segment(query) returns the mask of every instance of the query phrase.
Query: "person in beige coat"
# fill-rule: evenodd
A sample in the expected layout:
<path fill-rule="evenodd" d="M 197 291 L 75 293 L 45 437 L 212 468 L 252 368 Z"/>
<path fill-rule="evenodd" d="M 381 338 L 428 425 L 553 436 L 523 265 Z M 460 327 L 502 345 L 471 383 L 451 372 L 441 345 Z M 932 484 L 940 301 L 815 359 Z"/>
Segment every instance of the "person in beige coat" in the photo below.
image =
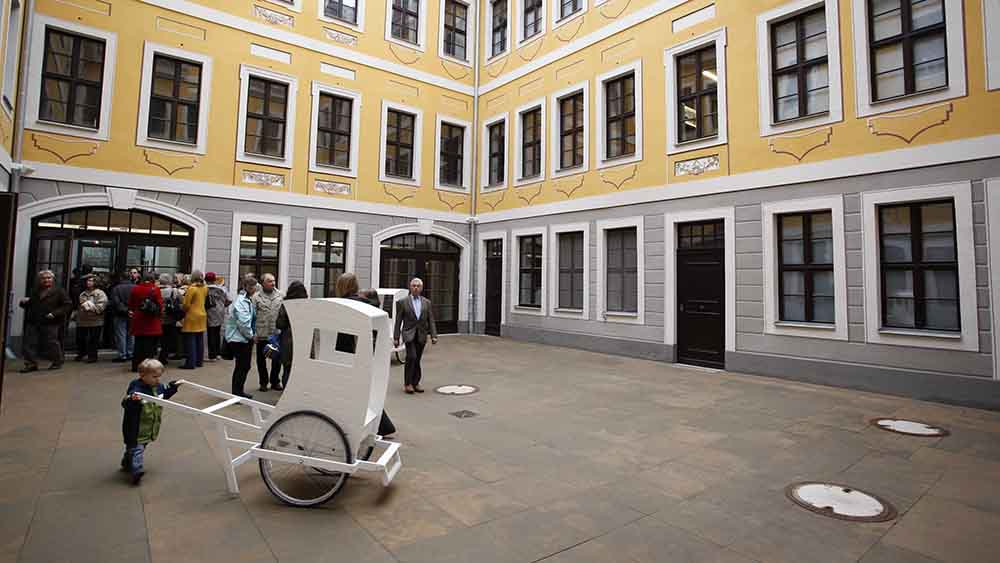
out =
<path fill-rule="evenodd" d="M 105 310 L 108 304 L 108 298 L 104 291 L 97 287 L 97 276 L 90 274 L 84 278 L 84 289 L 78 297 L 77 322 L 77 330 L 83 334 L 80 341 L 83 346 L 77 353 L 78 357 L 86 357 L 86 363 L 96 363 L 98 354 L 98 349 L 103 330 Z"/>

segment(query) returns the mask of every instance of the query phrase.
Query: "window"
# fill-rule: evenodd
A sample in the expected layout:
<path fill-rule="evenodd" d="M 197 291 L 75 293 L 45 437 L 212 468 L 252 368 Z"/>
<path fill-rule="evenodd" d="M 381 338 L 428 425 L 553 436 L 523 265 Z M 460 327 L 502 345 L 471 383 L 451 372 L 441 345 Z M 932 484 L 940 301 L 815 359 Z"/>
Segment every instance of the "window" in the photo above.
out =
<path fill-rule="evenodd" d="M 518 238 L 519 266 L 518 274 L 519 278 L 519 293 L 517 302 L 520 307 L 541 308 L 542 304 L 542 282 L 543 238 L 541 234 L 522 236 Z"/>
<path fill-rule="evenodd" d="M 413 161 L 415 121 L 415 115 L 398 110 L 390 109 L 387 115 L 384 168 L 385 174 L 389 176 L 409 179 L 413 178 Z"/>
<path fill-rule="evenodd" d="M 488 128 L 488 186 L 494 186 L 503 184 L 505 180 L 505 175 L 506 161 L 505 157 L 506 141 L 506 120 L 492 124 Z"/>
<path fill-rule="evenodd" d="M 200 96 L 201 92 L 202 70 L 201 64 L 187 61 L 161 54 L 154 54 L 147 134 L 149 138 L 195 144 L 198 138 Z"/>
<path fill-rule="evenodd" d="M 565 232 L 557 234 L 559 267 L 557 284 L 558 290 L 558 305 L 559 309 L 583 310 L 585 294 L 584 277 L 585 262 L 584 257 L 584 234 L 581 230 L 576 232 Z"/>
<path fill-rule="evenodd" d="M 634 155 L 636 147 L 635 74 L 630 73 L 604 83 L 606 105 L 605 124 L 605 135 L 606 159 L 612 159 Z"/>
<path fill-rule="evenodd" d="M 953 200 L 942 201 L 880 206 L 878 210 L 882 293 L 882 326 L 892 328 L 908 328 L 947 331 L 961 330 L 958 273 L 958 252 L 956 243 L 955 212 Z"/>
<path fill-rule="evenodd" d="M 677 90 L 678 109 L 677 120 L 679 125 L 678 142 L 685 142 L 715 136 L 718 132 L 718 82 L 715 45 L 712 45 L 678 57 L 676 62 L 678 79 Z"/>
<path fill-rule="evenodd" d="M 873 99 L 879 101 L 944 87 L 948 85 L 948 64 L 946 52 L 945 0 L 870 0 L 868 7 L 868 19 Z"/>
<path fill-rule="evenodd" d="M 638 313 L 638 247 L 635 226 L 626 228 L 610 229 L 605 231 L 606 241 L 606 311 L 610 313 Z"/>
<path fill-rule="evenodd" d="M 440 183 L 444 185 L 461 187 L 463 183 L 464 137 L 465 129 L 466 128 L 448 123 L 442 123 L 440 129 L 440 156 L 439 175 Z"/>
<path fill-rule="evenodd" d="M 560 154 L 559 161 L 560 169 L 565 169 L 583 166 L 584 162 L 585 121 L 584 114 L 584 93 L 583 91 L 558 99 L 559 111 Z"/>
<path fill-rule="evenodd" d="M 831 211 L 818 211 L 809 213 L 796 213 L 777 216 L 778 252 L 779 320 L 786 321 L 835 323 L 835 296 L 833 220 Z"/>
<path fill-rule="evenodd" d="M 829 110 L 830 90 L 829 86 L 828 51 L 825 8 L 821 7 L 773 24 L 771 28 L 771 53 L 773 113 L 776 122 L 825 113 Z"/>
<path fill-rule="evenodd" d="M 278 279 L 280 249 L 281 225 L 241 222 L 239 241 L 239 269 L 238 274 L 241 280 L 246 274 L 253 274 L 259 281 L 264 274 L 270 273 Z"/>
<path fill-rule="evenodd" d="M 47 27 L 45 35 L 39 120 L 94 129 L 100 129 L 105 53 L 105 41 Z"/>
<path fill-rule="evenodd" d="M 319 101 L 317 127 L 317 135 L 316 164 L 322 166 L 329 166 L 346 169 L 351 167 L 351 154 L 353 99 L 322 92 L 319 95 Z"/>
<path fill-rule="evenodd" d="M 523 4 L 522 16 L 522 35 L 521 40 L 525 41 L 543 32 L 544 30 L 544 0 L 522 0 Z"/>
<path fill-rule="evenodd" d="M 311 245 L 311 262 L 310 297 L 336 297 L 335 290 L 336 282 L 340 275 L 346 271 L 347 236 L 347 231 L 334 229 L 313 228 Z"/>
<path fill-rule="evenodd" d="M 8 109 L 12 109 L 16 94 L 17 73 L 19 56 L 21 49 L 22 4 L 20 0 L 12 0 L 10 8 L 7 29 L 2 92 L 4 106 Z"/>
<path fill-rule="evenodd" d="M 464 61 L 467 59 L 467 34 L 468 6 L 455 0 L 445 0 L 443 24 L 444 28 L 444 51 L 445 55 Z"/>
<path fill-rule="evenodd" d="M 329 18 L 342 21 L 353 25 L 358 23 L 358 0 L 325 0 L 322 13 Z"/>
<path fill-rule="evenodd" d="M 508 32 L 508 0 L 491 0 L 491 58 L 503 53 L 507 51 Z"/>
<path fill-rule="evenodd" d="M 255 76 L 250 76 L 248 86 L 244 150 L 248 154 L 262 155 L 281 158 L 285 156 L 286 120 L 289 88 L 287 84 Z"/>
<path fill-rule="evenodd" d="M 563 19 L 582 10 L 583 6 L 583 0 L 559 0 L 559 19 Z"/>
<path fill-rule="evenodd" d="M 521 114 L 521 129 L 522 133 L 521 154 L 521 177 L 525 179 L 537 177 L 542 173 L 542 108 L 536 108 Z"/>
<path fill-rule="evenodd" d="M 420 45 L 419 34 L 420 12 L 421 8 L 420 4 L 420 0 L 392 0 L 391 17 L 391 37 L 414 45 Z"/>

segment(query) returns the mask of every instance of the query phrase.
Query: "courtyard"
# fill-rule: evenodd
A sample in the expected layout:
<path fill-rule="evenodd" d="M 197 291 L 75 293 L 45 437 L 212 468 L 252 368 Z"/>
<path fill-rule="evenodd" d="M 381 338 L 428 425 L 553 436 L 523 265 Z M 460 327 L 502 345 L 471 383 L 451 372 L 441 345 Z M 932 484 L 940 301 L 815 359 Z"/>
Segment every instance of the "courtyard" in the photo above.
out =
<path fill-rule="evenodd" d="M 402 444 L 403 470 L 385 490 L 373 476 L 353 477 L 337 498 L 317 510 L 285 507 L 268 493 L 253 463 L 239 468 L 240 497 L 227 495 L 210 424 L 176 412 L 166 413 L 162 435 L 147 453 L 147 474 L 140 487 L 131 486 L 117 468 L 121 447 L 119 400 L 131 376 L 121 364 L 69 364 L 60 372 L 19 375 L 8 365 L 0 427 L 0 561 L 43 562 L 183 561 L 490 562 L 865 562 L 992 561 L 1000 551 L 1000 413 L 486 337 L 449 335 L 425 355 L 425 395 L 404 395 L 401 368 L 395 365 L 386 403 Z M 803 480 L 831 481 L 873 492 L 892 503 L 900 515 L 884 523 L 857 523 L 828 518 L 797 507 L 784 496 L 785 486 Z M 922 420 L 951 430 L 945 438 L 917 438 L 883 431 L 868 424 L 876 416 Z M 231 363 L 220 361 L 192 373 L 169 369 L 165 379 L 182 378 L 228 390 Z M 455 383 L 478 386 L 478 393 L 459 397 L 430 392 L 437 386 Z M 210 403 L 183 388 L 176 399 L 199 407 Z M 275 403 L 278 393 L 254 393 L 256 399 Z"/>

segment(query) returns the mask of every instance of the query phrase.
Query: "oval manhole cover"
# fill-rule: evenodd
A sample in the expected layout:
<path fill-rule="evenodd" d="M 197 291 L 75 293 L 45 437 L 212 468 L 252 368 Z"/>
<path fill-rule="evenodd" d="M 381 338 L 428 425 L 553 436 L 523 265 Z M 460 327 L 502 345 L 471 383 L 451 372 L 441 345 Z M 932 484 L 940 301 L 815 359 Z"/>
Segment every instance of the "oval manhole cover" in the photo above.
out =
<path fill-rule="evenodd" d="M 796 504 L 818 514 L 849 521 L 862 522 L 883 522 L 896 518 L 896 510 L 889 502 L 873 494 L 845 485 L 833 483 L 805 482 L 789 485 L 786 489 L 786 496 Z"/>
<path fill-rule="evenodd" d="M 941 437 L 949 435 L 949 431 L 923 422 L 907 420 L 886 418 L 876 418 L 871 421 L 871 424 L 878 428 L 888 431 L 912 436 L 925 437 Z"/>
<path fill-rule="evenodd" d="M 479 388 L 473 385 L 461 384 L 450 384 L 438 387 L 434 390 L 438 393 L 446 395 L 466 395 L 478 392 Z"/>

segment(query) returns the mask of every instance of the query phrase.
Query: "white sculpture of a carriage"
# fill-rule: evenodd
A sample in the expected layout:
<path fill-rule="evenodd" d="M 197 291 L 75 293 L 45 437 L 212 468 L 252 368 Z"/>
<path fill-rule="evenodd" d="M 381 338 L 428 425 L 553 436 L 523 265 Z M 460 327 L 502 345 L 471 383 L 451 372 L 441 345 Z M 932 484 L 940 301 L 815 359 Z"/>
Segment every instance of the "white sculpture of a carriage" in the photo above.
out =
<path fill-rule="evenodd" d="M 257 458 L 261 475 L 270 492 L 285 503 L 298 506 L 314 506 L 330 500 L 344 485 L 348 476 L 358 471 L 378 472 L 383 485 L 388 485 L 400 469 L 399 443 L 382 440 L 377 431 L 388 387 L 392 329 L 386 312 L 358 301 L 343 299 L 303 299 L 284 302 L 294 337 L 293 373 L 278 403 L 273 406 L 186 381 L 184 386 L 223 399 L 210 407 L 199 409 L 174 401 L 145 395 L 141 398 L 172 409 L 210 418 L 216 421 L 229 492 L 239 493 L 235 468 Z M 221 415 L 218 411 L 240 404 L 250 409 L 252 421 L 248 422 Z M 377 460 L 368 461 L 377 449 Z M 242 438 L 243 432 L 251 435 L 252 439 Z M 234 430 L 242 437 L 231 435 Z"/>

